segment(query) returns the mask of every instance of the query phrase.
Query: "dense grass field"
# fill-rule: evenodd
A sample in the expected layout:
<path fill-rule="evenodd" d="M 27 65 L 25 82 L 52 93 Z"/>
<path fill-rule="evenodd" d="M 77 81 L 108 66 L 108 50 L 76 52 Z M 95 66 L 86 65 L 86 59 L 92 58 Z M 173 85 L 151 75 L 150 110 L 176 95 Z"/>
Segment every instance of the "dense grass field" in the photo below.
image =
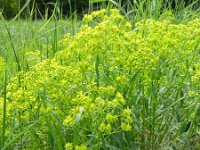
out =
<path fill-rule="evenodd" d="M 30 20 L 0 21 L 0 130 L 0 149 L 19 149 L 86 150 L 106 149 L 115 150 L 129 150 L 136 149 L 147 150 L 151 149 L 160 150 L 183 150 L 200 150 L 200 46 L 200 23 L 199 12 L 175 13 L 167 10 L 158 16 L 142 16 L 135 18 L 123 14 L 122 7 L 117 9 L 103 9 L 87 15 L 81 20 L 70 19 L 64 20 Z"/>

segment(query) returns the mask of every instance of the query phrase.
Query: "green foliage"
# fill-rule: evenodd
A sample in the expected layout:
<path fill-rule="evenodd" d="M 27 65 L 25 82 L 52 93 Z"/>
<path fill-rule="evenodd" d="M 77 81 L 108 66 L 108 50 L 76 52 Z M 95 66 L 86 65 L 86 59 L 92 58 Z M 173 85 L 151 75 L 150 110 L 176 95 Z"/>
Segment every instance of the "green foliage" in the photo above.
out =
<path fill-rule="evenodd" d="M 90 12 L 94 10 L 98 10 L 104 8 L 104 9 L 117 8 L 125 15 L 131 19 L 136 19 L 132 16 L 153 17 L 158 18 L 162 11 L 166 9 L 171 9 L 178 15 L 184 10 L 197 10 L 199 7 L 200 1 L 198 0 L 141 0 L 86 0 L 32 0 L 28 1 L 24 0 L 0 0 L 0 9 L 2 9 L 5 17 L 9 19 L 15 16 L 26 18 L 30 18 L 30 17 L 35 19 L 40 18 L 47 18 L 55 15 L 59 18 L 70 17 L 76 14 L 80 18 L 82 18 L 83 14 Z M 21 9 L 26 5 L 25 9 Z M 53 11 L 56 10 L 56 13 Z M 20 16 L 19 14 L 20 11 Z"/>
<path fill-rule="evenodd" d="M 0 20 L 4 19 L 2 12 L 0 10 Z"/>
<path fill-rule="evenodd" d="M 7 87 L 7 101 L 6 136 L 7 140 L 4 144 L 5 148 L 16 149 L 66 149 L 164 149 L 199 149 L 199 127 L 198 129 L 200 105 L 199 104 L 200 58 L 200 35 L 200 20 L 196 19 L 184 24 L 173 24 L 173 15 L 167 12 L 157 20 L 149 19 L 142 20 L 136 23 L 134 28 L 115 8 L 109 11 L 104 9 L 85 16 L 83 19 L 83 24 L 79 32 L 74 36 L 67 34 L 58 44 L 58 48 L 62 50 L 57 52 L 54 58 L 50 59 L 44 59 L 41 51 L 29 52 L 25 54 L 25 61 L 30 70 L 22 71 L 12 78 Z M 1 119 L 4 117 L 0 114 Z"/>
<path fill-rule="evenodd" d="M 0 59 L 0 79 L 2 82 L 4 73 L 5 66 L 5 62 L 3 58 L 1 56 Z"/>
<path fill-rule="evenodd" d="M 2 2 L 0 2 L 2 4 L 1 9 L 2 9 L 4 14 L 7 18 L 14 17 L 16 15 L 20 8 L 20 0 L 2 0 Z"/>

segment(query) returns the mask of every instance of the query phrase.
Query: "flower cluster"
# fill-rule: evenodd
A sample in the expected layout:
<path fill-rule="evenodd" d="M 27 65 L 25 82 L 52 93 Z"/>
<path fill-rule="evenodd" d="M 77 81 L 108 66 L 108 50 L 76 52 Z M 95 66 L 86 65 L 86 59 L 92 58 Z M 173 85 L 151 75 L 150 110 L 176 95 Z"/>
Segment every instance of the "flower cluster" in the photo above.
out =
<path fill-rule="evenodd" d="M 67 149 L 87 149 L 88 147 L 92 149 L 106 149 L 106 143 L 118 145 L 121 142 L 127 143 L 127 139 L 133 139 L 137 142 L 141 139 L 151 139 L 147 133 L 152 132 L 156 138 L 164 137 L 160 128 L 165 114 L 168 110 L 162 108 L 169 105 L 167 100 L 175 101 L 184 97 L 187 102 L 178 106 L 180 119 L 186 119 L 183 114 L 192 114 L 195 119 L 195 113 L 183 108 L 185 108 L 193 102 L 199 99 L 191 99 L 194 94 L 198 96 L 199 88 L 198 83 L 200 79 L 200 52 L 200 20 L 196 19 L 185 24 L 173 24 L 170 19 L 166 20 L 161 18 L 160 21 L 149 19 L 141 21 L 135 24 L 135 28 L 115 9 L 108 12 L 105 10 L 98 11 L 84 17 L 83 21 L 84 23 L 79 32 L 74 36 L 67 34 L 64 39 L 59 42 L 59 45 L 63 50 L 56 53 L 54 58 L 50 60 L 43 60 L 40 52 L 26 53 L 26 61 L 30 68 L 27 72 L 19 72 L 17 76 L 14 76 L 7 87 L 7 97 L 8 103 L 7 108 L 8 116 L 7 123 L 11 126 L 17 125 L 15 131 L 10 131 L 12 135 L 21 133 L 23 129 L 27 129 L 33 122 L 37 122 L 32 133 L 24 133 L 24 137 L 43 139 L 49 138 Z M 178 121 L 171 117 L 168 125 L 172 126 Z M 117 141 L 115 137 L 124 137 Z M 157 140 L 159 145 L 163 141 Z M 50 148 L 44 143 L 42 146 Z M 126 147 L 131 148 L 132 143 Z M 150 124 L 155 121 L 155 126 Z M 170 111 L 174 116 L 174 111 Z M 39 141 L 38 146 L 42 145 Z M 161 117 L 154 116 L 164 115 Z"/>

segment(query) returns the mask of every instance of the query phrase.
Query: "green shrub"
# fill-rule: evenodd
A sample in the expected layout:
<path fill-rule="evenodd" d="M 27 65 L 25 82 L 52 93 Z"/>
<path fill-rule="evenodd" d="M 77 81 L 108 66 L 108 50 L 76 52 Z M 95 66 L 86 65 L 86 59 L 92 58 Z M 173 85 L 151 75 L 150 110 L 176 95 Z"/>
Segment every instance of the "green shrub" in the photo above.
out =
<path fill-rule="evenodd" d="M 59 42 L 59 47 L 64 50 L 56 53 L 55 58 L 48 60 L 39 61 L 35 58 L 31 59 L 31 66 L 28 72 L 21 72 L 11 80 L 8 86 L 7 98 L 8 102 L 7 111 L 7 135 L 8 143 L 5 143 L 5 147 L 13 148 L 32 149 L 63 149 L 64 145 L 68 149 L 111 149 L 154 149 L 171 148 L 175 147 L 178 149 L 199 148 L 198 142 L 199 131 L 198 127 L 199 117 L 199 98 L 200 64 L 199 60 L 200 42 L 200 20 L 198 19 L 191 21 L 186 24 L 174 24 L 169 20 L 164 20 L 161 17 L 159 21 L 148 19 L 136 23 L 134 29 L 129 22 L 114 9 L 109 12 L 103 10 L 94 12 L 90 15 L 86 15 L 83 19 L 84 23 L 79 32 L 74 37 L 67 33 L 64 39 Z"/>

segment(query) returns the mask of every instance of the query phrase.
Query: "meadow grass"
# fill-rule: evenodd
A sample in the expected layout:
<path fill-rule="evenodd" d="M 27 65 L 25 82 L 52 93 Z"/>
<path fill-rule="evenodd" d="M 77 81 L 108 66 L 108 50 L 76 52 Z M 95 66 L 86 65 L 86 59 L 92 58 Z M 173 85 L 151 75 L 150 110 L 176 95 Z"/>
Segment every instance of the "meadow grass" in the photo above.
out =
<path fill-rule="evenodd" d="M 181 13 L 178 8 L 175 14 L 167 11 L 160 16 L 160 1 L 152 1 L 144 11 L 144 3 L 138 3 L 133 6 L 130 2 L 126 11 L 119 2 L 111 1 L 109 5 L 104 4 L 105 10 L 93 12 L 93 2 L 90 7 L 93 15 L 88 15 L 81 21 L 75 19 L 59 20 L 26 20 L 0 21 L 0 53 L 5 61 L 1 60 L 0 76 L 1 82 L 0 86 L 1 94 L 0 100 L 2 115 L 0 115 L 2 122 L 0 129 L 1 149 L 65 149 L 92 149 L 200 149 L 199 118 L 200 107 L 199 96 L 199 88 L 200 73 L 199 59 L 200 37 L 198 11 L 192 12 L 188 9 Z M 117 10 L 109 10 L 115 5 L 124 17 L 119 14 Z"/>
<path fill-rule="evenodd" d="M 52 21 L 48 22 L 44 20 L 31 21 L 24 20 L 10 21 L 5 22 L 1 21 L 0 26 L 1 30 L 0 35 L 1 36 L 0 43 L 0 50 L 1 56 L 2 56 L 7 59 L 7 62 L 11 64 L 8 65 L 14 67 L 10 67 L 11 74 L 17 71 L 17 67 L 14 65 L 18 65 L 12 62 L 16 62 L 16 56 L 19 60 L 20 65 L 23 65 L 23 57 L 26 52 L 33 51 L 37 50 L 42 52 L 45 56 L 45 58 L 52 58 L 54 54 L 57 50 L 56 48 L 57 42 L 63 38 L 65 34 L 69 32 L 73 34 L 77 32 L 80 25 L 80 23 L 78 20 L 76 24 L 72 24 L 72 21 L 68 20 L 66 20 Z"/>

